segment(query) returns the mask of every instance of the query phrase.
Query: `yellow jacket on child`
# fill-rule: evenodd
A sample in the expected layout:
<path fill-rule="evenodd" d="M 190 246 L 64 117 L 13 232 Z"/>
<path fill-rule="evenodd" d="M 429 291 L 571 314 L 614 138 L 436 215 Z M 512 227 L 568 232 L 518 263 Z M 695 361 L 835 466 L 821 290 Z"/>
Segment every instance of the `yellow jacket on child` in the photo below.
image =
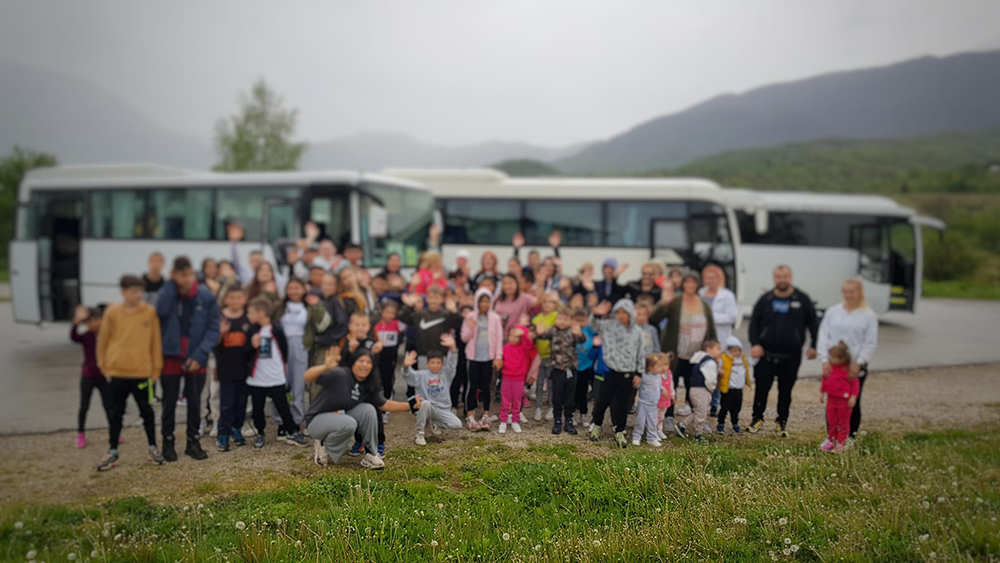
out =
<path fill-rule="evenodd" d="M 721 366 L 717 388 L 722 393 L 726 393 L 729 389 L 730 377 L 732 370 L 734 359 L 727 351 L 721 358 Z M 746 387 L 750 387 L 751 383 L 750 368 L 744 353 L 740 358 L 744 367 L 746 375 Z"/>

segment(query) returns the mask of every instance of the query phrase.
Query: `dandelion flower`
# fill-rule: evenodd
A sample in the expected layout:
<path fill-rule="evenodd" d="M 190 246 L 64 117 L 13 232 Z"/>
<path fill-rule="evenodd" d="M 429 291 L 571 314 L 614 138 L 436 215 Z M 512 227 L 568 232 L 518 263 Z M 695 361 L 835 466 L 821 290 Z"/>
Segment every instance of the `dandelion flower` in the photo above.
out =
<path fill-rule="evenodd" d="M 779 525 L 783 526 L 787 524 L 788 522 L 787 518 L 783 517 L 780 517 L 778 521 Z"/>
<path fill-rule="evenodd" d="M 791 539 L 786 537 L 784 540 L 785 545 L 790 545 L 791 543 Z"/>
<path fill-rule="evenodd" d="M 791 554 L 791 550 L 788 548 L 784 548 L 782 551 L 783 555 L 788 556 Z"/>
<path fill-rule="evenodd" d="M 592 541 L 594 547 L 600 547 L 601 545 L 601 541 L 597 539 L 596 539 Z"/>
<path fill-rule="evenodd" d="M 941 496 L 937 498 L 937 502 L 939 503 L 943 503 L 946 501 L 945 497 Z"/>
<path fill-rule="evenodd" d="M 505 532 L 506 533 L 503 533 L 502 537 L 504 541 L 509 541 L 510 539 L 510 534 Z"/>
<path fill-rule="evenodd" d="M 14 528 L 18 530 L 19 530 L 23 529 L 24 525 L 25 524 L 21 521 L 17 521 L 16 523 L 15 521 Z"/>
<path fill-rule="evenodd" d="M 439 545 L 437 541 L 436 540 L 432 540 L 430 543 L 430 544 L 432 547 L 436 547 Z"/>
<path fill-rule="evenodd" d="M 35 550 L 31 550 L 27 552 L 26 557 L 28 560 L 33 559 L 37 556 L 37 552 Z"/>
<path fill-rule="evenodd" d="M 442 503 L 438 503 L 437 506 L 438 509 L 442 509 L 444 508 L 444 504 Z"/>
<path fill-rule="evenodd" d="M 717 534 L 722 534 L 723 532 L 722 528 L 717 528 L 716 531 Z"/>
<path fill-rule="evenodd" d="M 123 534 L 119 533 L 114 536 L 114 541 L 119 541 L 122 539 L 122 535 Z"/>
<path fill-rule="evenodd" d="M 77 557 L 75 553 L 71 552 L 67 554 L 67 560 L 72 561 L 76 560 Z"/>
<path fill-rule="evenodd" d="M 245 530 L 246 526 L 244 522 L 240 521 L 239 521 L 235 523 L 235 525 L 236 529 L 241 531 Z"/>
<path fill-rule="evenodd" d="M 90 556 L 91 558 L 95 558 L 99 557 L 99 554 L 97 550 L 92 550 L 91 554 L 90 552 Z"/>
<path fill-rule="evenodd" d="M 200 510 L 204 509 L 204 504 L 200 503 L 197 505 L 197 509 Z"/>
<path fill-rule="evenodd" d="M 790 549 L 792 553 L 796 553 L 799 549 L 799 545 L 798 544 L 794 544 L 790 546 Z"/>
<path fill-rule="evenodd" d="M 918 538 L 921 543 L 924 543 L 928 541 L 929 539 L 929 534 L 922 534 L 924 535 L 920 535 Z"/>
<path fill-rule="evenodd" d="M 302 543 L 301 540 L 297 540 L 294 545 L 295 545 L 296 548 L 300 548 L 302 547 Z"/>

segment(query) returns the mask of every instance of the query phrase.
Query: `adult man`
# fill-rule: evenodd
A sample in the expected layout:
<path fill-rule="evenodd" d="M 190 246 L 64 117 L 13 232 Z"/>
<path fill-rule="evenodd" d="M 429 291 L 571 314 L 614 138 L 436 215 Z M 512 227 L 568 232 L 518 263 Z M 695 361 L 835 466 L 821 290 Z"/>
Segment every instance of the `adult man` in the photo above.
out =
<path fill-rule="evenodd" d="M 817 355 L 815 345 L 817 341 L 818 321 L 813 303 L 808 295 L 792 285 L 792 272 L 787 265 L 779 265 L 773 272 L 775 287 L 760 298 L 754 307 L 749 328 L 749 339 L 752 346 L 751 356 L 760 360 L 755 369 L 756 390 L 754 399 L 752 421 L 747 431 L 757 433 L 763 427 L 763 415 L 766 408 L 768 395 L 776 377 L 778 381 L 778 397 L 776 431 L 781 437 L 788 437 L 787 424 L 792 391 L 801 362 L 801 353 L 808 330 L 810 345 L 806 355 L 808 359 L 815 359 Z"/>
<path fill-rule="evenodd" d="M 609 257 L 603 261 L 602 268 L 603 280 L 595 283 L 599 301 L 607 301 L 610 303 L 617 303 L 617 301 L 626 296 L 626 288 L 622 286 L 617 282 L 617 278 L 628 268 L 628 264 L 626 263 L 619 266 L 617 259 Z"/>
<path fill-rule="evenodd" d="M 183 379 L 187 401 L 187 445 L 184 453 L 195 459 L 203 459 L 207 457 L 198 440 L 200 421 L 200 394 L 205 384 L 205 377 L 209 354 L 215 346 L 219 337 L 220 313 L 216 300 L 207 287 L 197 285 L 192 263 L 187 257 L 179 256 L 174 260 L 170 281 L 161 289 L 156 308 L 161 327 L 164 362 L 161 380 L 163 391 L 162 430 L 163 438 L 163 455 L 166 460 L 172 462 L 177 460 L 173 434 L 175 422 L 175 413 L 181 380 Z"/>
<path fill-rule="evenodd" d="M 657 277 L 662 274 L 663 267 L 659 263 L 653 262 L 646 262 L 641 269 L 641 279 L 628 283 L 625 290 L 628 298 L 635 302 L 642 295 L 650 295 L 653 299 L 653 303 L 659 303 L 661 299 L 662 291 L 656 284 Z"/>

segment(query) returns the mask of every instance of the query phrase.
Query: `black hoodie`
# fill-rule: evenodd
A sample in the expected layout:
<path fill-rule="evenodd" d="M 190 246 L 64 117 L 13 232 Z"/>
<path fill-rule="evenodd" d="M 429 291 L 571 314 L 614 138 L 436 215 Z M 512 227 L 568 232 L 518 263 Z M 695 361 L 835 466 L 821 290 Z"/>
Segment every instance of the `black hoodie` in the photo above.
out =
<path fill-rule="evenodd" d="M 806 332 L 808 330 L 811 346 L 815 346 L 819 324 L 815 308 L 809 295 L 794 287 L 793 292 L 788 298 L 777 297 L 772 290 L 761 296 L 754 308 L 751 318 L 748 334 L 751 345 L 761 345 L 770 356 L 799 356 L 806 341 Z M 782 310 L 788 309 L 786 313 L 775 315 L 775 308 Z"/>
<path fill-rule="evenodd" d="M 426 356 L 429 351 L 437 350 L 445 353 L 445 348 L 440 342 L 441 336 L 453 330 L 460 330 L 463 317 L 444 308 L 432 312 L 426 307 L 418 312 L 407 306 L 403 306 L 398 313 L 399 320 L 416 328 L 417 332 L 417 351 L 419 356 Z"/>

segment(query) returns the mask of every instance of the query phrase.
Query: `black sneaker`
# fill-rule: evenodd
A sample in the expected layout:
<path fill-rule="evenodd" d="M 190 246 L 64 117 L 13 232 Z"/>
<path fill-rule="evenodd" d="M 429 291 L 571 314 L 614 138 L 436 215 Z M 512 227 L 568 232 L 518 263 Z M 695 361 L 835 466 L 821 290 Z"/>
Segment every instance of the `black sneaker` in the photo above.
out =
<path fill-rule="evenodd" d="M 573 435 L 577 435 L 578 433 L 574 425 L 571 417 L 566 419 L 564 426 L 564 429 L 567 434 Z"/>
<path fill-rule="evenodd" d="M 686 428 L 684 424 L 677 422 L 674 427 L 676 434 L 681 438 L 687 438 L 686 432 Z"/>
<path fill-rule="evenodd" d="M 262 434 L 258 434 L 254 441 L 253 448 L 258 450 L 263 448 L 265 444 L 265 438 Z"/>
<path fill-rule="evenodd" d="M 556 419 L 551 430 L 551 434 L 556 435 L 561 434 L 562 430 L 562 424 L 561 420 L 557 419 Z"/>
<path fill-rule="evenodd" d="M 279 428 L 277 432 L 277 437 L 280 438 L 284 438 L 287 434 L 285 430 L 280 428 Z"/>
<path fill-rule="evenodd" d="M 230 437 L 233 443 L 237 446 L 246 446 L 246 441 L 242 434 L 242 430 L 238 428 L 234 428 L 231 432 L 231 436 Z"/>
<path fill-rule="evenodd" d="M 714 406 L 710 407 L 709 417 L 713 418 L 718 416 L 718 407 Z"/>
<path fill-rule="evenodd" d="M 230 449 L 229 440 L 229 436 L 222 435 L 217 437 L 217 450 L 220 452 L 228 452 Z"/>
<path fill-rule="evenodd" d="M 697 443 L 698 444 L 708 444 L 708 440 L 704 438 L 701 434 L 698 434 L 693 437 L 693 442 Z"/>
<path fill-rule="evenodd" d="M 203 460 L 208 458 L 207 453 L 202 448 L 199 441 L 193 438 L 189 438 L 185 450 L 185 454 L 196 460 Z"/>
<path fill-rule="evenodd" d="M 175 441 L 173 436 L 163 436 L 163 442 L 162 455 L 167 462 L 176 462 L 178 458 L 175 449 Z"/>
<path fill-rule="evenodd" d="M 786 425 L 786 422 L 776 422 L 776 432 L 778 436 L 784 438 L 788 438 L 789 436 Z"/>

